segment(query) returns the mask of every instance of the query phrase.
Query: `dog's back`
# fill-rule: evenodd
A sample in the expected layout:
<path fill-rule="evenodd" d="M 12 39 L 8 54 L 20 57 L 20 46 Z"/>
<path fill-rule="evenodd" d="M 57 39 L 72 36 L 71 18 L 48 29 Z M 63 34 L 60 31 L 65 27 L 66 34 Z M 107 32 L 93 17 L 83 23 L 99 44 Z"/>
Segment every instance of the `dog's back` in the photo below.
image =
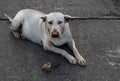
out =
<path fill-rule="evenodd" d="M 44 15 L 45 15 L 45 14 L 39 11 L 34 10 L 30 9 L 24 9 L 26 10 L 22 10 L 16 14 L 15 18 L 12 20 L 20 20 L 21 17 L 22 18 L 24 19 L 20 21 L 22 21 L 24 22 L 21 22 L 22 26 L 22 34 L 28 39 L 36 43 L 40 43 L 38 44 L 42 43 L 40 42 L 42 38 L 40 38 L 44 36 L 42 34 L 44 33 L 41 33 L 41 35 L 38 35 L 38 32 L 42 32 L 42 26 L 41 28 L 42 24 L 41 26 L 42 22 L 42 19 L 40 17 Z M 16 18 L 19 17 L 19 19 Z"/>
<path fill-rule="evenodd" d="M 13 19 L 13 21 L 18 21 L 16 22 L 22 21 L 19 23 L 23 24 L 23 21 L 27 21 L 25 20 L 29 21 L 30 19 L 30 21 L 36 18 L 40 18 L 41 16 L 45 15 L 45 14 L 39 11 L 34 10 L 30 9 L 22 9 L 24 10 L 20 10 Z"/>

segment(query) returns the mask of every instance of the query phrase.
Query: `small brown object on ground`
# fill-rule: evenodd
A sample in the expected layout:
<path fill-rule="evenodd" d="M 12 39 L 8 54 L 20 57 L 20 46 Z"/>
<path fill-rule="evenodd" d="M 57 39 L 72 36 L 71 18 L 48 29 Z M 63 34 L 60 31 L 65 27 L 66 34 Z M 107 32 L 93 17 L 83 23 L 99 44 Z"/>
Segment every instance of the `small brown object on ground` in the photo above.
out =
<path fill-rule="evenodd" d="M 60 64 L 56 62 L 49 62 L 42 65 L 42 67 L 43 71 L 48 72 L 50 72 L 58 67 Z"/>
<path fill-rule="evenodd" d="M 52 64 L 51 63 L 47 63 L 43 65 L 42 68 L 43 70 L 47 72 L 51 72 L 52 70 Z"/>

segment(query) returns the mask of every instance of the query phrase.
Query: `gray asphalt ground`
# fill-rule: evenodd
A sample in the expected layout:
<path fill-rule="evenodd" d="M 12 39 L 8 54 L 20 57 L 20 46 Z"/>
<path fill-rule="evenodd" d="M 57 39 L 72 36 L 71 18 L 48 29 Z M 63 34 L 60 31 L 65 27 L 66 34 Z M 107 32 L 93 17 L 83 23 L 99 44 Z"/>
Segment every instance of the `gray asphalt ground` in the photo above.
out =
<path fill-rule="evenodd" d="M 79 51 L 86 60 L 87 62 L 87 67 L 83 67 L 78 65 L 72 65 L 68 63 L 66 59 L 61 56 L 54 53 L 43 50 L 42 46 L 38 45 L 26 40 L 26 41 L 20 39 L 16 39 L 13 35 L 12 36 L 9 30 L 10 23 L 7 21 L 0 20 L 0 81 L 120 81 L 120 20 L 79 20 L 71 21 L 70 24 L 71 31 L 72 33 L 78 49 Z M 46 13 L 57 11 L 74 16 L 84 17 L 88 17 L 115 16 L 120 16 L 120 1 L 118 0 L 0 0 L 0 18 L 5 18 L 2 13 L 6 13 L 12 17 L 20 10 L 22 9 L 29 8 L 42 11 Z M 41 67 L 44 63 L 48 63 L 46 62 L 55 62 L 61 64 L 51 72 L 49 73 L 42 71 Z M 68 51 L 72 54 L 73 53 L 69 50 L 67 46 L 60 47 Z"/>

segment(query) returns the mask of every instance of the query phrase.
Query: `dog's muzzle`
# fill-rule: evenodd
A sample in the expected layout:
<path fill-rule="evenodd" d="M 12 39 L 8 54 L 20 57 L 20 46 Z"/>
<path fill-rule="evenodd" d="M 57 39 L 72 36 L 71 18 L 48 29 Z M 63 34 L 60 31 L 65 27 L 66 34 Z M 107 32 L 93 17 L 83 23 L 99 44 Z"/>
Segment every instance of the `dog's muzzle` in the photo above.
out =
<path fill-rule="evenodd" d="M 56 30 L 54 30 L 51 34 L 52 37 L 55 38 L 59 38 L 59 32 Z"/>

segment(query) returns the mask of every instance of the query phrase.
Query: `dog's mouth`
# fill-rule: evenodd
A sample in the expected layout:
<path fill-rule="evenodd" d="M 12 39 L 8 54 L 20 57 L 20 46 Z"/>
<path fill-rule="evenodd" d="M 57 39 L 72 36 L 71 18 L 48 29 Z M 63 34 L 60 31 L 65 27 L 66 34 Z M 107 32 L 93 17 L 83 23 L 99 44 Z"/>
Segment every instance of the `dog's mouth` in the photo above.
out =
<path fill-rule="evenodd" d="M 51 34 L 52 38 L 59 38 L 60 37 L 58 32 L 57 31 L 53 31 Z"/>

